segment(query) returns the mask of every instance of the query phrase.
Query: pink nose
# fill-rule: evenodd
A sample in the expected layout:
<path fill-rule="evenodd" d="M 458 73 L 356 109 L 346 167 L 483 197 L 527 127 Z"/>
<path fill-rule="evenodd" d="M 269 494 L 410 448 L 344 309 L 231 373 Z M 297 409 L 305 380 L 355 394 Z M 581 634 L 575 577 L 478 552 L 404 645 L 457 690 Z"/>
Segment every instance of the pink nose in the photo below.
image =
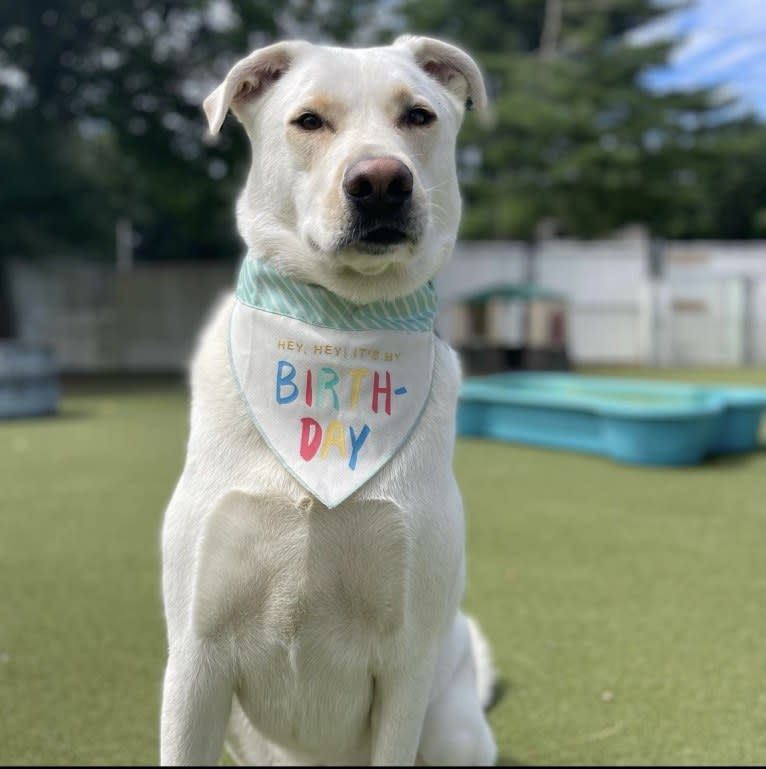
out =
<path fill-rule="evenodd" d="M 392 213 L 401 208 L 411 197 L 413 186 L 413 177 L 411 171 L 402 161 L 392 157 L 378 157 L 359 160 L 346 170 L 343 182 L 343 188 L 346 196 L 361 212 Z"/>

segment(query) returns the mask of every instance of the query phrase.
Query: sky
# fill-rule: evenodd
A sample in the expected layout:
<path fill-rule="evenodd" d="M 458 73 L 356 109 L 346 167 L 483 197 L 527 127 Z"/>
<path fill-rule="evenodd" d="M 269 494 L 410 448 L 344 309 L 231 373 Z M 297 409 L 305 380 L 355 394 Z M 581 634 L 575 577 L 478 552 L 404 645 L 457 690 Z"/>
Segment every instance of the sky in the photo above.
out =
<path fill-rule="evenodd" d="M 694 0 L 689 8 L 672 12 L 658 21 L 645 27 L 633 35 L 635 42 L 650 42 L 658 39 L 681 36 L 683 40 L 674 50 L 670 67 L 650 73 L 647 77 L 648 85 L 659 89 L 676 88 L 684 89 L 705 86 L 721 87 L 726 93 L 732 93 L 741 98 L 743 104 L 766 118 L 766 0 Z M 675 0 L 660 0 L 660 4 L 672 7 Z"/>
<path fill-rule="evenodd" d="M 631 39 L 637 44 L 664 39 L 677 39 L 681 41 L 675 47 L 669 67 L 648 73 L 645 80 L 649 86 L 658 89 L 691 89 L 704 86 L 719 87 L 724 95 L 735 95 L 741 99 L 742 111 L 753 110 L 766 120 L 766 0 L 654 0 L 659 5 L 668 7 L 668 13 L 657 21 L 631 33 Z M 0 84 L 19 90 L 25 83 L 21 70 L 0 64 Z M 224 27 L 231 22 L 231 4 L 229 0 L 214 0 L 210 11 Z M 688 6 L 677 11 L 672 8 L 680 4 Z"/>

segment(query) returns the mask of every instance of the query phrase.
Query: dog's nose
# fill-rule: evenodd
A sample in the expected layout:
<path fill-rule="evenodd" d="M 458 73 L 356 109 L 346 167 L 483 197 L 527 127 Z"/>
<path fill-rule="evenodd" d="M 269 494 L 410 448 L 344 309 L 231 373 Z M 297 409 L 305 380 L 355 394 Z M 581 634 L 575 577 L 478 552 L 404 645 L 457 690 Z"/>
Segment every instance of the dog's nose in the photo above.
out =
<path fill-rule="evenodd" d="M 413 175 L 404 163 L 394 157 L 378 157 L 359 160 L 346 170 L 343 181 L 343 188 L 346 196 L 361 212 L 380 213 L 391 213 L 400 209 L 411 197 L 413 186 Z"/>

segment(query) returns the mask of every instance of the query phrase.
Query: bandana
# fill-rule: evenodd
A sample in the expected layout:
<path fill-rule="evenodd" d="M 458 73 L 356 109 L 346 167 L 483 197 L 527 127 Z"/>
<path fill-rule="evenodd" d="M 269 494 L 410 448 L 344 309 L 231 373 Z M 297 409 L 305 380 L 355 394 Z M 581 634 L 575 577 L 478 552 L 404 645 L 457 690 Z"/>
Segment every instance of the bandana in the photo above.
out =
<path fill-rule="evenodd" d="M 434 352 L 433 322 L 436 311 L 436 294 L 431 282 L 401 299 L 359 305 L 341 298 L 324 288 L 292 280 L 267 263 L 248 254 L 240 270 L 229 330 L 229 349 L 232 372 L 242 398 L 257 429 L 287 470 L 311 493 L 330 508 L 335 507 L 366 482 L 395 456 L 416 426 L 430 394 Z"/>

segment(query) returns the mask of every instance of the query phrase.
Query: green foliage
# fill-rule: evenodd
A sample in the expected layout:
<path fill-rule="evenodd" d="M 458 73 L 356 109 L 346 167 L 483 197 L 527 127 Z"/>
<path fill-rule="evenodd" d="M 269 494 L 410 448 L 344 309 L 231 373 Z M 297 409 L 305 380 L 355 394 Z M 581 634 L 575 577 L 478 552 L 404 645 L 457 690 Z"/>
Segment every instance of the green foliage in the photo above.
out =
<path fill-rule="evenodd" d="M 561 233 L 592 236 L 638 221 L 665 237 L 750 237 L 766 235 L 766 127 L 753 120 L 725 120 L 730 105 L 718 104 L 709 92 L 658 95 L 642 87 L 644 73 L 667 60 L 668 44 L 636 47 L 625 35 L 661 12 L 651 0 L 491 0 L 473 5 L 451 0 L 406 0 L 396 3 L 367 0 L 295 0 L 276 11 L 270 0 L 246 0 L 237 4 L 213 0 L 28 0 L 0 5 L 0 213 L 0 256 L 78 253 L 113 258 L 115 220 L 128 216 L 137 232 L 137 259 L 235 259 L 242 248 L 234 226 L 233 203 L 244 176 L 248 155 L 243 133 L 229 121 L 218 143 L 208 143 L 199 103 L 239 56 L 278 38 L 303 36 L 322 41 L 370 43 L 386 41 L 403 29 L 449 38 L 473 53 L 483 66 L 494 102 L 495 126 L 489 131 L 469 117 L 461 140 L 460 163 L 466 201 L 463 234 L 474 238 L 533 238 L 540 221 L 553 222 Z"/>
<path fill-rule="evenodd" d="M 463 171 L 466 206 L 462 232 L 465 237 L 533 238 L 541 220 L 550 222 L 563 234 L 588 237 L 606 233 L 626 224 L 642 223 L 664 237 L 752 237 L 762 233 L 764 198 L 761 149 L 766 145 L 766 128 L 751 120 L 726 121 L 732 106 L 708 91 L 658 94 L 643 86 L 644 73 L 666 62 L 671 44 L 631 45 L 628 32 L 656 18 L 662 11 L 652 0 L 493 0 L 476 7 L 451 0 L 409 0 L 403 8 L 413 30 L 454 39 L 474 54 L 483 67 L 492 96 L 495 124 L 490 132 L 469 121 L 463 136 Z M 723 188 L 720 173 L 735 156 L 739 162 L 725 174 Z"/>
<path fill-rule="evenodd" d="M 328 0 L 321 16 L 306 3 L 294 3 L 293 12 L 276 14 L 269 0 L 250 0 L 231 6 L 212 0 L 58 0 L 28 0 L 0 5 L 0 68 L 13 67 L 22 87 L 12 87 L 0 80 L 0 204 L 5 226 L 0 231 L 0 254 L 16 256 L 73 252 L 113 258 L 113 228 L 117 217 L 129 217 L 137 233 L 136 256 L 140 259 L 235 259 L 241 249 L 233 218 L 233 202 L 244 175 L 248 154 L 242 131 L 227 129 L 217 143 L 207 142 L 200 102 L 240 55 L 289 34 L 306 34 L 327 39 L 348 36 L 370 7 L 371 3 Z"/>
<path fill-rule="evenodd" d="M 199 213 L 206 203 L 214 203 L 210 211 L 221 207 L 223 191 L 208 183 L 206 169 L 217 151 L 202 144 L 198 108 L 181 93 L 184 76 L 195 66 L 193 42 L 205 32 L 204 24 L 188 32 L 188 39 L 175 50 L 168 43 L 168 33 L 195 4 L 130 2 L 65 0 L 54 5 L 45 0 L 3 5 L 0 28 L 7 30 L 1 39 L 0 60 L 21 72 L 24 86 L 1 93 L 0 161 L 6 181 L 0 202 L 10 225 L 0 236 L 0 253 L 27 255 L 65 251 L 113 253 L 112 234 L 116 217 L 130 216 L 140 234 L 139 255 L 186 256 L 212 248 L 220 233 L 199 227 Z M 168 232 L 173 245 L 162 241 Z"/>

